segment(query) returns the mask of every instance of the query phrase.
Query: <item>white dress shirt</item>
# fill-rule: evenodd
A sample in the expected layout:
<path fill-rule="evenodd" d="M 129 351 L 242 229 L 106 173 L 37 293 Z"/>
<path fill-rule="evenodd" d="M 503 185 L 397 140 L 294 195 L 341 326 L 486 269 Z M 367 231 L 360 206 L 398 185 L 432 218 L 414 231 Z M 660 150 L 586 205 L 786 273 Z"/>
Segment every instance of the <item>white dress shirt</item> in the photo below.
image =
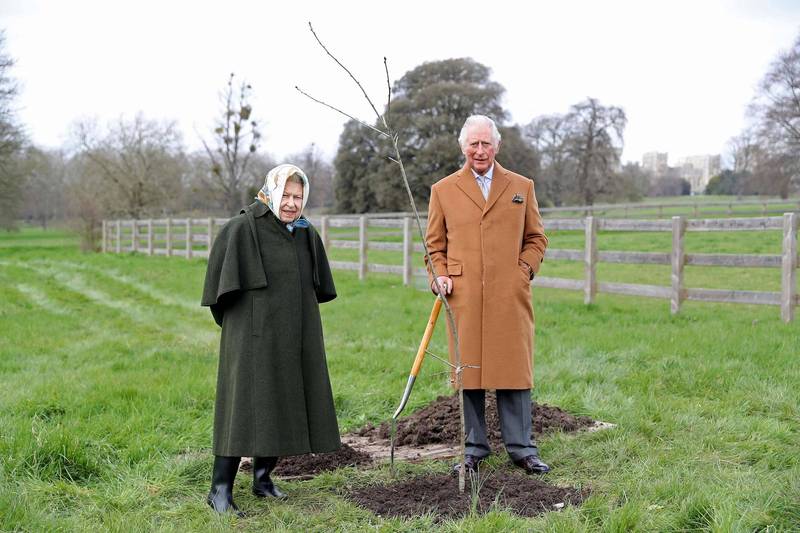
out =
<path fill-rule="evenodd" d="M 470 169 L 475 177 L 479 187 L 480 188 L 485 200 L 489 198 L 488 197 L 491 186 L 493 176 L 494 162 L 492 165 L 484 175 L 479 175 L 474 169 Z"/>

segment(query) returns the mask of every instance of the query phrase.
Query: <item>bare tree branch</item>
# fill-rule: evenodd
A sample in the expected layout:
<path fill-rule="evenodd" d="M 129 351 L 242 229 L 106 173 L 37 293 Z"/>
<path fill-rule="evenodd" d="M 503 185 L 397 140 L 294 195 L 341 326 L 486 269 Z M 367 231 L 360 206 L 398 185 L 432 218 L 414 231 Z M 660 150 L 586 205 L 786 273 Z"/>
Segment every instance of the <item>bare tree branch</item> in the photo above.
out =
<path fill-rule="evenodd" d="M 390 110 L 392 91 L 389 74 L 388 67 L 388 62 L 386 57 L 384 55 L 384 65 L 386 77 L 387 85 L 387 98 L 386 111 L 383 117 L 384 125 L 388 126 L 387 121 L 390 114 Z"/>
<path fill-rule="evenodd" d="M 297 86 L 295 86 L 295 89 L 302 94 L 310 99 L 335 111 L 355 121 L 361 125 L 372 130 L 381 135 L 390 138 L 390 134 L 379 129 L 373 126 L 358 119 L 334 106 L 316 98 L 307 93 L 301 89 Z"/>
<path fill-rule="evenodd" d="M 377 118 L 381 119 L 381 114 L 377 110 L 373 104 L 367 93 L 359 81 L 355 77 L 348 68 L 343 65 L 326 47 L 319 38 L 314 30 L 311 22 L 309 20 L 309 27 L 316 40 L 326 53 L 330 57 L 346 72 L 359 88 L 375 113 Z"/>

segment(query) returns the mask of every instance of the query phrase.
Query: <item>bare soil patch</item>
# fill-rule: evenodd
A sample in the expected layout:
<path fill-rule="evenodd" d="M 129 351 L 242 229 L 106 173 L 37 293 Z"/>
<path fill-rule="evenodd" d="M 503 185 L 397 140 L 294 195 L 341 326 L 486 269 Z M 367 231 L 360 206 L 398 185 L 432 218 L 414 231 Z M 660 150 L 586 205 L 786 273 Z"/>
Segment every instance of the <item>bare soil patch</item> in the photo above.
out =
<path fill-rule="evenodd" d="M 469 478 L 464 493 L 458 493 L 458 479 L 455 475 L 438 474 L 420 476 L 390 484 L 358 488 L 346 494 L 346 498 L 382 517 L 415 517 L 431 512 L 438 520 L 463 518 L 473 510 L 473 499 Z M 568 504 L 578 505 L 588 496 L 588 491 L 554 486 L 538 479 L 502 470 L 494 470 L 478 481 L 479 490 L 475 510 L 479 515 L 485 513 L 495 505 L 524 517 L 532 517 L 545 512 L 557 510 Z"/>
<path fill-rule="evenodd" d="M 398 419 L 396 439 L 396 446 L 420 446 L 444 443 L 455 445 L 459 439 L 460 421 L 457 396 L 439 396 L 436 401 L 405 418 Z M 573 415 L 557 407 L 544 404 L 532 404 L 533 420 L 533 433 L 538 436 L 545 432 L 554 431 L 574 432 L 580 429 L 587 429 L 595 425 L 595 421 L 588 417 Z M 494 392 L 487 392 L 485 417 L 486 421 L 487 437 L 492 448 L 497 451 L 502 450 L 502 442 L 496 400 Z M 366 437 L 371 441 L 385 440 L 390 437 L 390 422 L 385 422 L 378 426 L 369 424 L 357 432 L 357 436 Z"/>
<path fill-rule="evenodd" d="M 338 468 L 349 466 L 362 467 L 372 465 L 373 459 L 369 454 L 355 449 L 344 442 L 341 448 L 335 452 L 316 454 L 312 453 L 293 456 L 281 457 L 273 473 L 274 475 L 284 479 L 309 479 L 323 472 L 332 471 Z M 240 466 L 241 471 L 252 471 L 252 464 L 249 459 L 245 459 Z"/>
<path fill-rule="evenodd" d="M 526 518 L 571 505 L 580 505 L 587 495 L 589 490 L 554 486 L 536 477 L 525 475 L 515 469 L 486 467 L 480 471 L 480 477 L 476 482 L 479 488 L 475 500 L 469 478 L 465 492 L 459 494 L 457 476 L 444 474 L 423 475 L 384 485 L 373 485 L 356 488 L 344 494 L 346 498 L 380 516 L 389 517 L 415 517 L 429 512 L 438 520 L 459 519 L 473 512 L 481 514 L 496 506 Z M 454 457 L 459 435 L 458 401 L 456 396 L 440 396 L 436 401 L 408 417 L 398 421 L 396 458 L 409 460 Z M 353 433 L 344 435 L 342 448 L 336 452 L 321 454 L 308 454 L 281 458 L 274 474 L 284 479 L 309 479 L 320 473 L 346 466 L 369 467 L 375 459 L 387 457 L 390 425 L 386 422 L 378 426 L 370 424 Z M 589 417 L 574 416 L 557 407 L 539 404 L 533 406 L 533 431 L 536 436 L 549 431 L 571 432 L 600 427 Z M 494 392 L 486 394 L 487 437 L 494 451 L 503 450 Z M 241 469 L 246 470 L 251 466 L 243 461 Z"/>

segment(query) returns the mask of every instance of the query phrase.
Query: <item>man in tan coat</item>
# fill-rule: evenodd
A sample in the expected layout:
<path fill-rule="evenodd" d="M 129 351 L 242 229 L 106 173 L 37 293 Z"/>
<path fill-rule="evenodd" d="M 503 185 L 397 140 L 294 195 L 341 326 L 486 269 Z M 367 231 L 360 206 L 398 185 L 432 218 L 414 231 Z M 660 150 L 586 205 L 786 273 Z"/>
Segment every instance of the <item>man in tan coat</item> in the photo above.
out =
<path fill-rule="evenodd" d="M 434 184 L 431 191 L 426 239 L 432 261 L 431 288 L 436 293 L 443 290 L 453 311 L 459 340 L 463 371 L 466 437 L 465 467 L 473 471 L 490 452 L 486 436 L 484 410 L 485 389 L 495 389 L 504 444 L 513 462 L 529 473 L 546 473 L 550 468 L 540 459 L 531 435 L 531 404 L 533 340 L 534 323 L 530 284 L 542 261 L 548 241 L 544 233 L 532 180 L 504 169 L 495 159 L 500 143 L 500 135 L 494 122 L 488 117 L 476 115 L 467 118 L 458 140 L 467 162 L 461 169 Z M 454 353 L 452 330 L 450 334 L 451 361 Z"/>

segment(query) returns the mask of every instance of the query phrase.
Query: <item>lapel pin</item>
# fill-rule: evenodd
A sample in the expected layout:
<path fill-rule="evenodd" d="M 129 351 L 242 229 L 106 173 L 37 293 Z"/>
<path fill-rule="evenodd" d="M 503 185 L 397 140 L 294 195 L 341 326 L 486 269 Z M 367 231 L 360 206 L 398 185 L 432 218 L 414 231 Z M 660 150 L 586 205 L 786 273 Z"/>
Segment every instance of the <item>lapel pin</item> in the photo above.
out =
<path fill-rule="evenodd" d="M 512 199 L 512 202 L 515 203 L 523 203 L 523 197 L 519 194 L 515 194 Z"/>

